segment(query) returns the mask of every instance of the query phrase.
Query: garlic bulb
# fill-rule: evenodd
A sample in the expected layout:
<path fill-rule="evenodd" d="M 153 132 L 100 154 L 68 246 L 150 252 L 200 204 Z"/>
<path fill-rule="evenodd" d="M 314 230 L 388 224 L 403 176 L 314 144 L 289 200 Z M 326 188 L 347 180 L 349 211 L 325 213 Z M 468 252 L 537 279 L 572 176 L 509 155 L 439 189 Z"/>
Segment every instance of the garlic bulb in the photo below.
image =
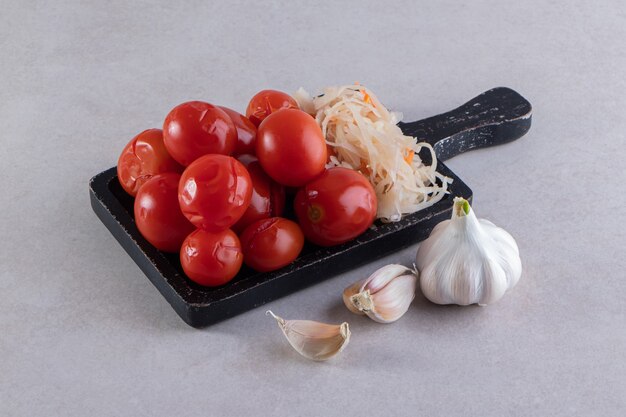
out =
<path fill-rule="evenodd" d="M 275 318 L 285 336 L 293 348 L 303 356 L 309 359 L 317 361 L 323 361 L 331 358 L 339 353 L 348 345 L 351 334 L 348 323 L 345 322 L 339 325 L 333 325 L 306 320 L 286 320 L 276 315 L 271 311 L 265 312 Z"/>
<path fill-rule="evenodd" d="M 392 264 L 383 267 L 376 271 L 369 277 L 346 288 L 343 293 L 343 300 L 349 310 L 357 314 L 365 314 L 372 319 L 380 323 L 390 323 L 396 321 L 405 314 L 414 298 L 417 284 L 417 278 L 413 271 L 403 265 Z"/>
<path fill-rule="evenodd" d="M 497 301 L 509 290 L 515 286 L 521 276 L 522 268 L 517 244 L 511 235 L 503 229 L 484 219 L 477 219 L 467 200 L 456 197 L 454 201 L 452 218 L 438 224 L 427 239 L 420 245 L 416 258 L 417 268 L 421 271 L 420 288 L 427 299 L 438 304 L 452 304 L 467 305 L 476 303 L 486 305 Z"/>

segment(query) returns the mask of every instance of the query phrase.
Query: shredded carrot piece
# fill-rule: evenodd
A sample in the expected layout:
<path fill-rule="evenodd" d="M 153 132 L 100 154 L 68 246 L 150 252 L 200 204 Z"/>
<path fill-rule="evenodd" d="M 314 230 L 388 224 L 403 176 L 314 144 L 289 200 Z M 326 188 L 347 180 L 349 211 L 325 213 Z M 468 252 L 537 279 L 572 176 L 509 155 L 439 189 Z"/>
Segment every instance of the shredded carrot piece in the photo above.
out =
<path fill-rule="evenodd" d="M 369 104 L 373 104 L 370 96 L 367 92 L 363 91 L 362 91 L 364 98 L 364 102 L 368 103 Z"/>
<path fill-rule="evenodd" d="M 365 104 L 366 103 L 374 105 L 373 104 L 373 103 L 370 96 L 367 92 L 360 89 L 357 91 L 360 91 L 363 95 Z M 359 86 L 360 86 L 360 82 L 356 81 L 355 80 L 354 85 Z"/>
<path fill-rule="evenodd" d="M 410 165 L 414 157 L 415 153 L 413 150 L 407 149 L 406 148 L 407 153 L 404 158 L 405 161 Z"/>

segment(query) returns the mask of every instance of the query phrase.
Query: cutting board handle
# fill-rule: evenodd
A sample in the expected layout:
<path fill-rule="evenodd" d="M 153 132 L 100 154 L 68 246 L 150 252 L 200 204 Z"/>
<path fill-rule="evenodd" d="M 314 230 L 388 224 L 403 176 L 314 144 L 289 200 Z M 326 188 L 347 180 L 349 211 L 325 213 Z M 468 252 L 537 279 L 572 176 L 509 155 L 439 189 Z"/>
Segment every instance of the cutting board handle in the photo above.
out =
<path fill-rule="evenodd" d="M 532 106 L 527 100 L 514 90 L 504 87 L 498 87 L 485 92 L 459 107 L 449 112 L 418 121 L 406 123 L 401 122 L 399 125 L 405 134 L 416 137 L 418 142 L 425 141 L 429 143 L 434 147 L 437 157 L 441 160 L 447 160 L 459 154 L 473 149 L 492 146 L 510 142 L 521 137 L 530 129 L 532 116 Z"/>

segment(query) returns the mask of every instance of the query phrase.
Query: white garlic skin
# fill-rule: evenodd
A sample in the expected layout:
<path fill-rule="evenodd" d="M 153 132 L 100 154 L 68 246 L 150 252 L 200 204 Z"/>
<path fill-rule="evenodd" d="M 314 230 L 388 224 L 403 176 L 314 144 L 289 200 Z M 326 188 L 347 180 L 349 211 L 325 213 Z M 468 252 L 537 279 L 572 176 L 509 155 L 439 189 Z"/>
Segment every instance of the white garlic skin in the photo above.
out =
<path fill-rule="evenodd" d="M 433 230 L 430 236 L 420 245 L 416 258 L 416 265 L 420 272 L 420 287 L 425 297 L 436 304 L 449 304 L 468 305 L 472 304 L 487 305 L 498 301 L 505 293 L 516 285 L 521 275 L 522 267 L 518 247 L 513 237 L 503 229 L 484 219 L 477 219 L 466 200 L 455 197 L 452 218 L 439 223 Z M 463 210 L 464 204 L 468 213 Z"/>

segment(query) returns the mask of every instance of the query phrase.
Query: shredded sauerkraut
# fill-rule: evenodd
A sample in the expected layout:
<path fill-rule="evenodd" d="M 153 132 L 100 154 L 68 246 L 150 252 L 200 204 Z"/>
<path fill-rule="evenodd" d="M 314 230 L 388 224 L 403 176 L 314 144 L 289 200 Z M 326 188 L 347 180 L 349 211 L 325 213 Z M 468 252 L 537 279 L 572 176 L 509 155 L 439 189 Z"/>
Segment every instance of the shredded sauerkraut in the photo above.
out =
<path fill-rule="evenodd" d="M 397 125 L 401 116 L 386 109 L 369 89 L 357 84 L 347 86 L 326 88 L 321 95 L 313 98 L 301 88 L 294 95 L 301 108 L 315 117 L 332 151 L 327 167 L 342 166 L 356 170 L 368 177 L 376 192 L 378 203 L 377 217 L 384 221 L 392 222 L 399 221 L 404 214 L 409 214 L 430 206 L 442 199 L 447 192 L 447 186 L 452 180 L 437 172 L 437 160 L 433 148 L 425 142 L 418 143 L 414 137 L 405 136 Z M 426 166 L 419 157 L 419 152 L 426 148 L 432 156 L 432 163 Z"/>

